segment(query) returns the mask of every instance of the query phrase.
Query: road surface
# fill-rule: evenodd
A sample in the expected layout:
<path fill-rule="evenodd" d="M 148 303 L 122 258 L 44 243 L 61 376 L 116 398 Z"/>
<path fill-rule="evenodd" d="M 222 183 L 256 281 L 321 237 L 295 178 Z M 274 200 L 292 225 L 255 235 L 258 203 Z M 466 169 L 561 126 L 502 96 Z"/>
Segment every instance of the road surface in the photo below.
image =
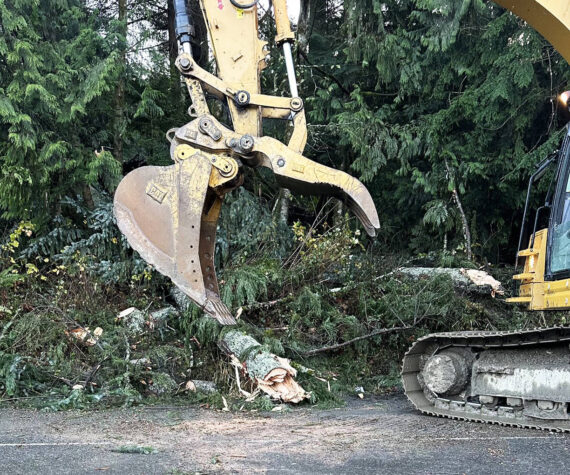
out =
<path fill-rule="evenodd" d="M 50 413 L 17 409 L 0 409 L 0 473 L 15 474 L 90 473 L 155 474 L 267 472 L 271 473 L 430 474 L 561 474 L 570 471 L 570 435 L 557 434 L 427 417 L 416 412 L 401 394 L 380 398 L 351 399 L 345 409 L 317 410 L 308 407 L 267 413 L 230 413 L 191 407 L 148 407 L 99 411 Z M 125 446 L 151 447 L 153 454 L 125 453 Z"/>

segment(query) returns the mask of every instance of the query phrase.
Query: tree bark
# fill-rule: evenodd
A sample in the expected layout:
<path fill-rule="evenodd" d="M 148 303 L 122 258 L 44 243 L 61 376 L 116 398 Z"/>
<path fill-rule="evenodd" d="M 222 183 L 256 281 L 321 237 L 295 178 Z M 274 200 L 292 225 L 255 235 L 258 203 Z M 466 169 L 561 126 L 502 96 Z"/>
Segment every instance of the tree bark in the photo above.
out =
<path fill-rule="evenodd" d="M 288 221 L 289 213 L 289 206 L 291 198 L 291 193 L 289 189 L 285 188 L 280 188 L 280 198 L 279 221 L 286 225 Z"/>
<path fill-rule="evenodd" d="M 238 330 L 234 330 L 225 334 L 219 342 L 219 346 L 226 354 L 235 356 L 239 361 L 243 370 L 255 381 L 260 389 L 268 394 L 273 398 L 288 402 L 297 403 L 311 396 L 294 380 L 297 372 L 290 364 L 289 360 L 280 357 L 261 349 L 260 343 L 250 336 Z"/>
<path fill-rule="evenodd" d="M 452 191 L 452 196 L 459 212 L 461 218 L 465 242 L 467 258 L 470 262 L 472 260 L 471 235 L 468 222 L 456 187 L 454 178 L 452 176 L 451 171 L 446 158 L 444 158 L 445 165 L 449 178 L 449 179 L 453 180 L 454 185 Z"/>
<path fill-rule="evenodd" d="M 428 278 L 432 278 L 440 275 L 444 275 L 450 278 L 455 288 L 466 293 L 482 295 L 490 295 L 494 297 L 497 294 L 503 294 L 504 290 L 501 283 L 484 271 L 471 269 L 434 267 L 436 268 L 420 267 L 402 267 L 395 270 L 393 274 L 399 274 L 416 279 Z"/>
<path fill-rule="evenodd" d="M 300 7 L 299 18 L 297 28 L 297 34 L 298 52 L 302 51 L 307 56 L 309 52 L 309 44 L 314 22 L 314 18 L 315 0 L 300 0 Z M 300 59 L 298 55 L 297 62 Z"/>

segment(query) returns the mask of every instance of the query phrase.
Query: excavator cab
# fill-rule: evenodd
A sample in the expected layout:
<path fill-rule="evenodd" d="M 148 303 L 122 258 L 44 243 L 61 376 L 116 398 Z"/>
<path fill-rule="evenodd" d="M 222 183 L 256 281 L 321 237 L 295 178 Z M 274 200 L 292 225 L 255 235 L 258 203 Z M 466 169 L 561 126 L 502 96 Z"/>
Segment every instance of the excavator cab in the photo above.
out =
<path fill-rule="evenodd" d="M 519 295 L 506 300 L 511 303 L 520 303 L 527 304 L 529 309 L 538 310 L 568 308 L 570 299 L 570 160 L 570 127 L 567 127 L 561 148 L 538 165 L 536 172 L 530 177 L 517 255 L 517 266 L 520 258 L 524 259 L 523 273 L 514 274 L 513 279 L 520 282 Z M 531 193 L 534 185 L 554 163 L 558 165 L 549 188 L 544 204 L 536 210 L 533 227 L 530 235 L 528 248 L 520 249 L 527 232 L 526 220 Z M 538 223 L 546 218 L 545 213 L 548 217 L 548 228 L 537 229 Z"/>

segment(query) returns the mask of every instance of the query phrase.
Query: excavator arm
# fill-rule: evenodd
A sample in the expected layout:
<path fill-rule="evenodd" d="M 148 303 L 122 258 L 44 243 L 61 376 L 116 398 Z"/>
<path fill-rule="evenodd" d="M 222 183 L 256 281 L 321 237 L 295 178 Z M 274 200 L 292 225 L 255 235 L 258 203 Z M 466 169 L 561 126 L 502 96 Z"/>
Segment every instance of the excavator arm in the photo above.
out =
<path fill-rule="evenodd" d="M 201 10 L 206 23 L 217 66 L 215 75 L 200 67 L 192 56 L 191 41 L 194 31 L 191 19 L 186 12 L 185 0 L 175 0 L 176 30 L 181 51 L 176 64 L 186 84 L 192 103 L 189 112 L 192 120 L 168 134 L 173 165 L 164 167 L 150 166 L 138 168 L 127 175 L 118 186 L 114 201 L 114 210 L 118 225 L 132 247 L 161 273 L 167 276 L 209 315 L 223 324 L 235 324 L 235 319 L 220 298 L 214 263 L 216 230 L 224 195 L 243 184 L 243 167 L 265 167 L 273 171 L 278 183 L 294 191 L 315 195 L 322 194 L 334 196 L 345 201 L 360 220 L 369 236 L 374 236 L 379 228 L 379 219 L 370 194 L 361 182 L 346 173 L 312 161 L 302 155 L 307 139 L 307 131 L 303 101 L 298 96 L 290 44 L 294 39 L 287 13 L 286 0 L 273 0 L 276 28 L 276 43 L 283 48 L 292 97 L 279 97 L 262 94 L 260 87 L 260 73 L 266 67 L 267 44 L 258 37 L 257 2 L 242 5 L 235 0 L 200 0 Z M 262 134 L 263 117 L 292 121 L 293 129 L 287 144 Z M 232 128 L 225 127 L 209 112 L 204 91 L 226 101 L 231 115 Z"/>
<path fill-rule="evenodd" d="M 524 20 L 552 44 L 553 47 L 570 63 L 570 40 L 569 36 L 570 26 L 570 2 L 567 0 L 493 0 L 498 4 L 512 12 L 516 15 Z"/>

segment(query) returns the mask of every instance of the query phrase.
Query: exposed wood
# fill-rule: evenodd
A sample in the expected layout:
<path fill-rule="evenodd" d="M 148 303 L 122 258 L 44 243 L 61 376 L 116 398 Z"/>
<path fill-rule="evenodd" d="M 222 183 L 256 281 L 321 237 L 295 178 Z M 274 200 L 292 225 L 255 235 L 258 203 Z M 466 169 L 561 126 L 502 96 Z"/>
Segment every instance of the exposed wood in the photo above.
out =
<path fill-rule="evenodd" d="M 302 353 L 303 356 L 313 356 L 320 353 L 332 351 L 340 349 L 350 345 L 356 342 L 360 341 L 376 336 L 384 334 L 407 330 L 413 328 L 412 326 L 399 326 L 401 327 L 384 328 L 376 330 L 366 335 L 360 336 L 344 342 L 337 344 L 323 347 L 315 349 Z"/>
<path fill-rule="evenodd" d="M 277 356 L 262 349 L 260 343 L 250 336 L 238 330 L 234 330 L 225 334 L 220 341 L 219 346 L 225 353 L 238 359 L 244 372 L 257 384 L 259 389 L 268 394 L 273 398 L 286 402 L 297 403 L 311 396 L 294 379 L 298 372 L 291 365 L 289 360 Z"/>

